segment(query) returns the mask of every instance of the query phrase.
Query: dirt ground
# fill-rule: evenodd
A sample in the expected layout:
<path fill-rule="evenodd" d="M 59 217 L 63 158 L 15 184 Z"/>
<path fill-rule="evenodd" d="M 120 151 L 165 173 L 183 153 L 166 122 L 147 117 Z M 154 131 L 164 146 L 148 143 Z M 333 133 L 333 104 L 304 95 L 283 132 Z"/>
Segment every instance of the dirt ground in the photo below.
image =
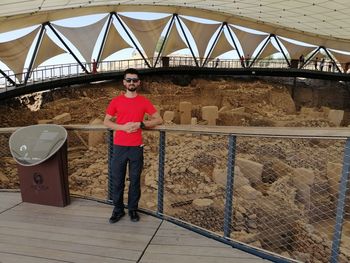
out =
<path fill-rule="evenodd" d="M 218 79 L 210 80 L 193 78 L 184 83 L 180 83 L 176 80 L 152 79 L 148 78 L 144 80 L 142 88 L 140 92 L 149 98 L 158 108 L 162 115 L 165 111 L 175 111 L 175 117 L 173 122 L 179 124 L 180 120 L 179 105 L 180 101 L 187 101 L 192 103 L 192 117 L 196 117 L 198 122 L 202 122 L 201 107 L 206 106 L 217 106 L 219 110 L 219 117 L 216 125 L 261 126 L 271 126 L 320 127 L 335 126 L 328 119 L 326 108 L 331 109 L 341 109 L 345 110 L 343 126 L 347 125 L 347 116 L 346 105 L 347 98 L 344 94 L 344 89 L 339 89 L 338 95 L 330 89 L 327 93 L 324 89 L 316 90 L 312 87 L 302 87 L 295 90 L 293 99 L 290 84 L 270 83 L 264 79 L 258 80 L 234 79 Z M 0 121 L 3 127 L 12 127 L 36 124 L 40 120 L 51 119 L 60 114 L 67 113 L 71 114 L 71 120 L 66 124 L 87 124 L 96 118 L 103 119 L 106 107 L 113 96 L 123 91 L 121 84 L 113 82 L 101 82 L 83 86 L 73 86 L 29 96 L 23 96 L 20 100 L 11 100 L 0 105 Z"/>

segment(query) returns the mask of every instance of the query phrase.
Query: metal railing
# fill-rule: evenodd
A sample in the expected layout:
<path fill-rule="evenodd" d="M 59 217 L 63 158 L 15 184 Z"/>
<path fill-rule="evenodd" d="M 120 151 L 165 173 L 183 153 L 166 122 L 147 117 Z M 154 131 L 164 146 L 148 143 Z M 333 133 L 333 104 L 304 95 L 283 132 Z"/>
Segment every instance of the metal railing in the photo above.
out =
<path fill-rule="evenodd" d="M 27 82 L 25 82 L 28 70 L 26 68 L 23 73 L 15 74 L 15 76 L 11 70 L 2 70 L 9 77 L 7 78 L 0 74 L 0 92 L 5 92 L 11 90 L 16 89 L 16 86 L 22 86 L 40 83 L 60 79 L 78 77 L 87 74 L 78 63 L 73 63 L 69 64 L 53 65 L 45 66 L 41 66 L 30 72 Z M 221 59 L 220 61 L 214 60 L 208 60 L 205 65 L 200 66 L 203 67 L 235 69 L 248 67 L 257 68 L 269 68 L 273 69 L 290 68 L 285 59 L 277 59 L 257 60 L 251 65 L 244 62 L 244 66 L 239 59 Z M 122 71 L 130 67 L 141 69 L 149 68 L 143 59 L 129 59 L 127 60 L 107 61 L 99 62 L 98 67 L 98 73 L 102 73 L 118 71 Z M 152 67 L 180 67 L 187 66 L 196 67 L 195 59 L 191 57 L 163 57 L 157 61 L 157 64 Z M 334 65 L 329 62 L 327 62 L 324 67 L 324 71 L 334 72 L 335 70 Z M 315 70 L 315 67 L 312 61 L 309 62 L 301 68 L 308 70 Z M 92 64 L 90 63 L 83 63 L 83 66 L 91 73 Z M 198 61 L 203 63 L 204 59 L 196 58 L 197 62 Z M 156 62 L 156 58 L 152 58 L 151 64 Z M 341 68 L 343 65 L 337 65 Z M 252 59 L 249 63 L 253 63 Z M 332 67 L 328 67 L 329 63 Z M 302 65 L 298 65 L 299 68 Z M 9 81 L 10 78 L 12 82 Z"/>
<path fill-rule="evenodd" d="M 161 126 L 156 129 L 144 131 L 145 155 L 145 165 L 142 177 L 142 194 L 140 206 L 144 211 L 179 224 L 253 254 L 278 262 L 300 261 L 305 262 L 350 262 L 350 214 L 349 197 L 350 131 L 346 128 L 268 128 L 176 125 L 174 126 Z M 69 132 L 68 141 L 69 181 L 71 194 L 87 197 L 109 202 L 113 182 L 109 179 L 113 133 L 102 126 L 64 125 Z M 0 185 L 3 189 L 7 180 L 9 187 L 16 188 L 16 166 L 9 153 L 7 144 L 9 135 L 15 128 L 0 129 Z"/>
<path fill-rule="evenodd" d="M 22 73 L 14 75 L 11 71 L 7 70 L 3 72 L 19 86 L 24 85 L 28 85 L 60 79 L 78 77 L 87 74 L 81 66 L 77 63 L 72 63 L 68 64 L 52 65 L 47 66 L 39 67 L 34 70 L 30 72 L 30 76 L 25 84 L 25 79 L 28 71 L 26 70 Z M 133 59 L 131 60 L 105 61 L 99 63 L 98 70 L 99 73 L 106 72 L 121 71 L 127 68 L 132 67 L 140 69 L 143 68 L 148 68 L 143 59 Z M 2 75 L 0 75 L 0 92 L 5 92 L 16 88 L 9 80 Z M 84 63 L 83 66 L 91 73 L 92 63 Z"/>

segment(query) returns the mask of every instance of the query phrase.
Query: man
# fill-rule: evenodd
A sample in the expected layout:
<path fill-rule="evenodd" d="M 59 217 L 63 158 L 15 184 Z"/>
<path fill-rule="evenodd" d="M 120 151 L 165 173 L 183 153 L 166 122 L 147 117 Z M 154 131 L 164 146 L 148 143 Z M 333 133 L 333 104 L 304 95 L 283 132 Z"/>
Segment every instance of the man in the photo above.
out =
<path fill-rule="evenodd" d="M 314 67 L 316 71 L 318 68 L 318 57 L 316 57 L 314 61 Z"/>
<path fill-rule="evenodd" d="M 142 133 L 141 129 L 153 127 L 162 123 L 162 119 L 153 104 L 145 97 L 137 94 L 137 89 L 141 83 L 137 70 L 129 67 L 124 73 L 123 85 L 126 87 L 126 92 L 112 99 L 107 109 L 104 121 L 104 125 L 115 131 L 112 162 L 113 197 L 114 209 L 112 215 L 109 220 L 110 223 L 116 223 L 125 215 L 123 197 L 125 183 L 126 169 L 129 164 L 129 177 L 130 181 L 128 195 L 128 208 L 131 221 L 135 222 L 139 221 L 139 216 L 137 212 L 139 199 L 141 195 L 140 182 L 140 178 L 143 166 L 143 150 Z M 143 121 L 145 113 L 149 115 L 149 120 Z"/>
<path fill-rule="evenodd" d="M 302 53 L 299 58 L 299 68 L 301 69 L 303 67 L 305 60 L 304 56 Z"/>
<path fill-rule="evenodd" d="M 244 59 L 245 61 L 243 54 L 240 58 L 241 67 L 244 68 L 245 68 L 245 64 Z"/>
<path fill-rule="evenodd" d="M 98 73 L 97 72 L 98 65 L 95 59 L 93 59 L 92 66 L 92 73 L 94 74 Z"/>
<path fill-rule="evenodd" d="M 220 60 L 218 57 L 215 62 L 215 68 L 217 68 L 219 64 Z"/>
<path fill-rule="evenodd" d="M 250 55 L 248 54 L 245 59 L 246 63 L 246 66 L 248 69 L 250 60 Z"/>

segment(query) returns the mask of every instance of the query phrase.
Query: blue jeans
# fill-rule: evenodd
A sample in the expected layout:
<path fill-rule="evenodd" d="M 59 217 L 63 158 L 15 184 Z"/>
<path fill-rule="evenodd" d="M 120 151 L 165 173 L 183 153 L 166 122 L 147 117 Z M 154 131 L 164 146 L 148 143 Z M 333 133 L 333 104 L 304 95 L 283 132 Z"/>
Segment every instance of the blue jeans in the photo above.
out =
<path fill-rule="evenodd" d="M 114 209 L 115 212 L 120 212 L 124 210 L 123 193 L 124 193 L 126 172 L 127 166 L 128 164 L 129 172 L 129 179 L 130 181 L 128 195 L 128 207 L 129 211 L 137 210 L 139 201 L 141 196 L 141 187 L 140 182 L 141 174 L 143 167 L 143 146 L 124 146 L 114 145 L 113 149 L 112 166 L 111 164 L 112 172 L 112 197 L 115 208 Z"/>

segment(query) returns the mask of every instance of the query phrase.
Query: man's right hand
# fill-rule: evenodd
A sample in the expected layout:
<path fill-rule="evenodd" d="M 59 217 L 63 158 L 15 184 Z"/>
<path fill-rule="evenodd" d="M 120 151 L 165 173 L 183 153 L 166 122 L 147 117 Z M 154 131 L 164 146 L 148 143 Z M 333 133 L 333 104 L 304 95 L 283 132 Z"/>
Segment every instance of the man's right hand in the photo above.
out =
<path fill-rule="evenodd" d="M 139 122 L 127 122 L 129 123 L 125 123 L 123 126 L 123 130 L 128 133 L 136 132 L 140 127 L 140 126 Z"/>

